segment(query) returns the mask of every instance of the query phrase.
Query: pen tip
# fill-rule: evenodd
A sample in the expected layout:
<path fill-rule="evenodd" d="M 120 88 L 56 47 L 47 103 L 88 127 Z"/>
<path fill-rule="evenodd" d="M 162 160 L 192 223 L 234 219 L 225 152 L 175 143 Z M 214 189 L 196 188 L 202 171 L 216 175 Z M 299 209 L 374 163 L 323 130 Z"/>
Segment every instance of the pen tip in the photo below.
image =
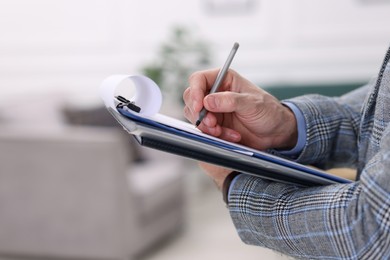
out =
<path fill-rule="evenodd" d="M 196 125 L 197 128 L 200 124 L 202 122 L 199 120 L 197 120 L 195 125 Z"/>

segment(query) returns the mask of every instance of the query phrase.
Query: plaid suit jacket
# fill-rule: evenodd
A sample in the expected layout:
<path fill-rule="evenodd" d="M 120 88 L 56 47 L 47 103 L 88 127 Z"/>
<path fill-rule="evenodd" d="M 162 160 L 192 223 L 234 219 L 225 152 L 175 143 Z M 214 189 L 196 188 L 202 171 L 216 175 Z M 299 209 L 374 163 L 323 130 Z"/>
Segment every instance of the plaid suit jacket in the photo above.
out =
<path fill-rule="evenodd" d="M 267 247 L 291 256 L 304 259 L 390 259 L 390 88 L 390 50 L 389 48 L 378 76 L 365 86 L 341 97 L 333 98 L 316 95 L 307 95 L 290 100 L 300 109 L 304 116 L 307 129 L 307 138 L 305 148 L 297 159 L 298 162 L 315 165 L 325 169 L 337 166 L 355 166 L 358 171 L 358 179 L 355 183 L 303 188 L 264 180 L 243 174 L 236 177 L 230 189 L 229 200 L 230 213 L 239 235 L 245 243 Z"/>

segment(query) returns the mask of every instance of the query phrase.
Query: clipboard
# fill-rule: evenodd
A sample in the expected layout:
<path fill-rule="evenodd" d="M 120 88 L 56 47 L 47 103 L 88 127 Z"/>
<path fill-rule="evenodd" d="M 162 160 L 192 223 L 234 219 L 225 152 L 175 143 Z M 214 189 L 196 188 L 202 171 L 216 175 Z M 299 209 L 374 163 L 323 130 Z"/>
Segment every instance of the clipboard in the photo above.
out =
<path fill-rule="evenodd" d="M 158 113 L 162 103 L 162 96 L 159 87 L 149 78 L 139 75 L 113 75 L 104 80 L 100 88 L 101 96 L 107 109 L 123 128 L 143 146 L 178 155 L 184 157 L 217 165 L 229 168 L 233 170 L 252 175 L 269 180 L 292 184 L 300 186 L 307 186 L 328 185 L 338 183 L 349 183 L 353 181 L 282 158 L 238 144 L 225 141 L 203 133 L 189 123 L 166 116 Z M 123 97 L 118 90 L 123 82 L 128 82 L 133 89 L 131 97 Z"/>

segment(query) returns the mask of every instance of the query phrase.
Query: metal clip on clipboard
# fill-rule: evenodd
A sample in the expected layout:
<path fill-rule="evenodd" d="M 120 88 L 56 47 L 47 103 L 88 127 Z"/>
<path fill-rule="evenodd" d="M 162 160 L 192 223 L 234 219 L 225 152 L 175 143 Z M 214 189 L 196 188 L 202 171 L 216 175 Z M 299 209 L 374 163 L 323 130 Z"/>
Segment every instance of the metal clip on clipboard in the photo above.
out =
<path fill-rule="evenodd" d="M 135 112 L 139 113 L 141 111 L 141 107 L 138 106 L 133 102 L 129 100 L 128 100 L 122 96 L 115 96 L 116 99 L 120 102 L 117 106 L 117 108 L 121 108 L 126 107 Z"/>

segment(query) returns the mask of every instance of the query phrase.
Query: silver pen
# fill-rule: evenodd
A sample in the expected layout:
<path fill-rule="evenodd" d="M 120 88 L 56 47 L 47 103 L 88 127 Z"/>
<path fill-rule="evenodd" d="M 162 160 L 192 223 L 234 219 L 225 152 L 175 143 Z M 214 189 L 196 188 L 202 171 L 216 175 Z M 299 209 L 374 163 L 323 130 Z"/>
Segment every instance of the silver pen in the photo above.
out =
<path fill-rule="evenodd" d="M 210 94 L 215 93 L 218 89 L 222 82 L 225 76 L 229 69 L 231 63 L 236 53 L 239 46 L 238 42 L 234 43 L 233 47 L 224 65 L 221 70 L 220 70 L 212 87 L 209 93 Z M 205 116 L 207 112 L 207 110 L 203 107 L 201 111 L 200 112 L 198 120 L 196 122 L 196 126 L 200 126 L 199 125 Z"/>

